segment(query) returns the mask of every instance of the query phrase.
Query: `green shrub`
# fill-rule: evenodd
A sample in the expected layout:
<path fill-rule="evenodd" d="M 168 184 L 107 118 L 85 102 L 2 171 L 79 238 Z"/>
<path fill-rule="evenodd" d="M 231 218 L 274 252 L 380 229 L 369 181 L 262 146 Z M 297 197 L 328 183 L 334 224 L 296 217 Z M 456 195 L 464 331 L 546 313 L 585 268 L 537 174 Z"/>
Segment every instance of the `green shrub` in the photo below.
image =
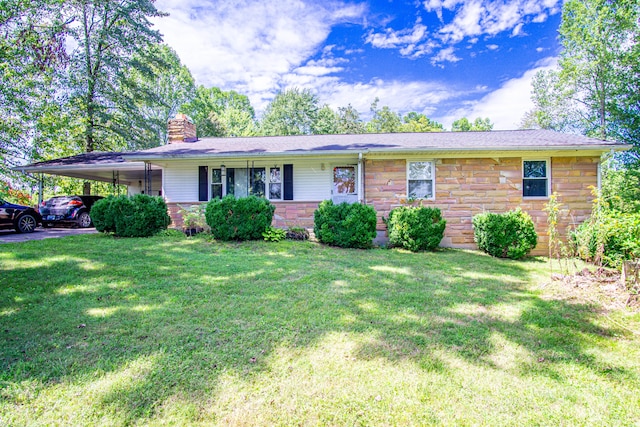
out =
<path fill-rule="evenodd" d="M 233 240 L 257 240 L 263 238 L 262 233 L 270 227 L 272 222 L 275 210 L 275 206 L 265 199 L 252 196 L 237 199 L 232 195 L 228 195 L 221 199 L 216 198 L 207 203 L 205 211 L 206 221 L 211 229 L 211 233 L 215 239 L 226 241 Z"/>
<path fill-rule="evenodd" d="M 579 226 L 572 235 L 579 257 L 590 262 L 600 262 L 604 265 L 616 268 L 620 268 L 624 260 L 640 258 L 640 213 L 624 213 L 612 211 L 593 216 Z"/>
<path fill-rule="evenodd" d="M 532 219 L 527 213 L 517 209 L 502 214 L 488 213 L 484 213 L 475 215 L 472 220 L 474 231 L 474 239 L 479 248 L 493 256 L 503 258 L 520 259 L 530 252 L 537 244 L 537 236 Z"/>
<path fill-rule="evenodd" d="M 91 216 L 98 231 L 111 232 L 120 237 L 148 237 L 168 228 L 170 218 L 167 212 L 167 205 L 162 197 L 154 197 L 142 194 L 129 197 L 125 196 L 109 197 L 98 201 L 92 206 Z"/>
<path fill-rule="evenodd" d="M 404 206 L 393 209 L 389 214 L 389 218 L 385 221 L 387 225 L 390 245 L 404 248 L 413 251 L 433 250 L 438 247 L 443 237 L 446 225 L 446 221 L 442 217 L 440 209 L 429 207 L 410 207 Z"/>
<path fill-rule="evenodd" d="M 90 214 L 91 219 L 97 231 L 108 233 L 115 233 L 116 229 L 115 224 L 115 213 L 111 206 L 116 197 L 112 196 L 108 196 L 108 197 L 98 200 L 94 203 L 91 209 Z"/>
<path fill-rule="evenodd" d="M 349 204 L 345 202 L 336 205 L 330 200 L 326 200 L 321 202 L 318 208 L 314 213 L 314 231 L 316 236 L 320 242 L 330 245 L 342 247 L 357 248 L 371 248 L 373 240 L 376 236 L 376 213 L 373 207 L 365 205 L 359 203 Z"/>

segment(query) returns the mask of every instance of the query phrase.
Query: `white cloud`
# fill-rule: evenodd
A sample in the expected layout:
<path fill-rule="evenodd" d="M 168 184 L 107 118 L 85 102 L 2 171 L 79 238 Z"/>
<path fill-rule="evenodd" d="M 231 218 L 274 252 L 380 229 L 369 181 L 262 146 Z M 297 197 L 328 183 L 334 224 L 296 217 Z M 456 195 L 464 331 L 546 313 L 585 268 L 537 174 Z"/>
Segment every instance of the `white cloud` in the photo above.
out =
<path fill-rule="evenodd" d="M 414 44 L 421 41 L 426 33 L 427 27 L 419 22 L 417 22 L 413 28 L 399 31 L 394 31 L 391 29 L 386 29 L 384 33 L 374 33 L 372 30 L 367 36 L 365 41 L 375 47 L 380 48 L 393 48 L 410 44 Z"/>
<path fill-rule="evenodd" d="M 419 19 L 412 28 L 396 31 L 390 28 L 385 29 L 383 33 L 377 33 L 371 30 L 365 39 L 365 42 L 371 44 L 373 47 L 386 49 L 397 48 L 402 56 L 413 58 L 417 58 L 429 53 L 433 50 L 434 45 L 426 40 L 427 32 L 427 28 Z"/>
<path fill-rule="evenodd" d="M 498 45 L 494 44 L 491 44 L 487 45 L 487 47 L 488 49 L 493 51 L 498 49 L 499 47 Z"/>
<path fill-rule="evenodd" d="M 452 111 L 437 120 L 449 127 L 453 121 L 462 117 L 466 117 L 472 120 L 478 117 L 489 117 L 494 124 L 494 130 L 508 130 L 517 128 L 525 113 L 533 108 L 533 104 L 531 100 L 531 83 L 534 76 L 538 71 L 555 68 L 558 59 L 551 57 L 541 61 L 533 68 L 527 71 L 520 77 L 506 81 L 501 87 L 494 91 L 489 93 L 477 101 L 468 103 L 462 107 Z"/>
<path fill-rule="evenodd" d="M 267 0 L 261 1 L 239 0 L 224 0 L 208 3 L 197 0 L 158 0 L 156 6 L 159 10 L 169 12 L 170 16 L 154 20 L 155 25 L 164 35 L 165 42 L 174 48 L 185 65 L 190 69 L 198 84 L 219 87 L 224 90 L 232 89 L 247 95 L 258 110 L 280 89 L 286 84 L 282 77 L 301 67 L 305 75 L 319 75 L 337 71 L 336 64 L 308 64 L 307 70 L 303 65 L 320 48 L 334 25 L 342 23 L 362 22 L 367 10 L 364 5 L 333 2 L 312 3 L 299 0 Z"/>
<path fill-rule="evenodd" d="M 442 9 L 446 9 L 455 13 L 453 20 L 440 28 L 438 32 L 443 40 L 448 43 L 457 43 L 468 37 L 487 36 L 493 36 L 505 31 L 511 31 L 513 36 L 521 35 L 523 25 L 529 22 L 543 23 L 550 14 L 558 13 L 560 0 L 545 0 L 541 1 L 533 0 L 496 1 L 486 0 L 460 1 L 452 1 L 428 0 L 423 5 L 426 11 L 435 11 L 442 21 Z"/>
<path fill-rule="evenodd" d="M 364 83 L 346 83 L 334 76 L 322 76 L 318 77 L 291 73 L 283 78 L 289 87 L 296 87 L 310 90 L 317 95 L 321 104 L 327 104 L 334 109 L 351 104 L 360 114 L 361 119 L 366 120 L 371 119 L 370 106 L 377 96 L 380 100 L 379 106 L 389 106 L 392 110 L 401 114 L 405 114 L 410 111 L 415 111 L 430 116 L 442 102 L 457 98 L 462 95 L 449 85 L 437 82 L 387 80 L 377 79 Z"/>
<path fill-rule="evenodd" d="M 485 10 L 481 0 L 464 3 L 461 11 L 457 14 L 452 22 L 440 29 L 439 33 L 440 33 L 445 41 L 455 43 L 459 42 L 466 37 L 481 35 L 483 32 L 480 22 L 482 16 Z"/>
<path fill-rule="evenodd" d="M 464 3 L 464 0 L 426 0 L 423 4 L 424 8 L 428 11 L 435 11 L 441 22 L 443 19 L 442 10 L 445 9 L 451 10 L 459 4 Z"/>
<path fill-rule="evenodd" d="M 437 106 L 444 101 L 454 98 L 459 95 L 452 88 L 446 85 L 434 82 L 406 81 L 386 81 L 379 78 L 367 83 L 346 84 L 342 83 L 322 87 L 319 94 L 320 99 L 328 103 L 333 109 L 350 104 L 361 114 L 361 118 L 366 119 L 370 118 L 370 105 L 377 96 L 380 100 L 379 106 L 388 106 L 394 111 L 404 114 L 410 111 L 415 111 L 429 115 L 436 110 Z"/>
<path fill-rule="evenodd" d="M 454 54 L 455 50 L 452 46 L 439 51 L 438 54 L 431 58 L 432 65 L 442 64 L 444 62 L 456 62 L 462 60 Z"/>
<path fill-rule="evenodd" d="M 513 37 L 525 35 L 522 30 L 524 24 L 523 23 L 519 23 L 514 27 L 512 31 L 512 35 Z"/>

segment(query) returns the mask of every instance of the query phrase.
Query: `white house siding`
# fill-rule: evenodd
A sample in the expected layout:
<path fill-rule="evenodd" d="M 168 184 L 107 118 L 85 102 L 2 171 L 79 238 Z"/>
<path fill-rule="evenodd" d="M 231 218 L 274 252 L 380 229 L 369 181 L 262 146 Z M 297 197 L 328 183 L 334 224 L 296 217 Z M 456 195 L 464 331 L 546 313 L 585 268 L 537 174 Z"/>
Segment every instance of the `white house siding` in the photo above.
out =
<path fill-rule="evenodd" d="M 167 202 L 171 203 L 198 202 L 198 166 L 205 165 L 205 163 L 191 162 L 169 162 L 163 169 L 163 193 Z"/>
<path fill-rule="evenodd" d="M 357 158 L 334 158 L 328 159 L 315 158 L 311 159 L 269 159 L 249 160 L 248 167 L 263 167 L 267 169 L 276 165 L 282 167 L 283 164 L 293 164 L 294 201 L 320 201 L 331 198 L 332 177 L 331 172 L 333 167 L 338 165 L 357 164 Z M 211 159 L 196 161 L 175 161 L 167 162 L 163 168 L 163 193 L 168 203 L 189 203 L 198 201 L 198 166 L 209 166 L 209 171 L 213 168 L 220 168 L 222 164 L 227 168 L 247 168 L 247 160 Z"/>
<path fill-rule="evenodd" d="M 329 163 L 318 160 L 303 160 L 305 161 L 291 162 L 293 165 L 293 192 L 295 201 L 321 201 L 330 198 L 331 188 L 331 169 Z M 324 170 L 321 169 L 324 163 Z"/>

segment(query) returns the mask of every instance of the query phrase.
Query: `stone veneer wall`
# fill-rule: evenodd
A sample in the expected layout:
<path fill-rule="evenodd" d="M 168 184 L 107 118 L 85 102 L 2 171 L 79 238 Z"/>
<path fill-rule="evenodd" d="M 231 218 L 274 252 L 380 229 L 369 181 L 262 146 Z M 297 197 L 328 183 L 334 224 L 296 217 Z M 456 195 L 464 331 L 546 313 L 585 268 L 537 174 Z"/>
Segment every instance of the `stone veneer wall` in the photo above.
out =
<path fill-rule="evenodd" d="M 314 223 L 314 212 L 317 208 L 320 202 L 272 202 L 276 207 L 272 225 L 275 227 L 285 228 L 286 227 L 299 227 L 312 228 Z M 181 228 L 183 223 L 182 218 L 179 212 L 182 206 L 186 207 L 203 202 L 196 202 L 192 203 L 167 203 L 168 211 L 172 221 L 172 227 Z"/>
<path fill-rule="evenodd" d="M 472 216 L 485 211 L 501 213 L 519 206 L 531 215 L 539 236 L 538 245 L 532 253 L 542 255 L 547 254 L 547 216 L 543 209 L 549 199 L 522 199 L 522 158 L 479 158 L 475 159 L 443 159 L 436 162 L 435 201 L 421 201 L 426 206 L 434 206 L 441 209 L 447 225 L 442 245 L 461 248 L 476 248 L 473 238 Z M 551 159 L 551 176 L 552 192 L 558 193 L 558 200 L 568 212 L 561 220 L 559 230 L 566 230 L 573 224 L 580 224 L 591 212 L 592 196 L 590 186 L 597 186 L 598 157 L 564 157 Z M 365 202 L 376 209 L 378 216 L 378 231 L 387 230 L 381 218 L 386 217 L 392 208 L 406 204 L 406 159 L 396 160 L 367 160 L 365 164 Z"/>

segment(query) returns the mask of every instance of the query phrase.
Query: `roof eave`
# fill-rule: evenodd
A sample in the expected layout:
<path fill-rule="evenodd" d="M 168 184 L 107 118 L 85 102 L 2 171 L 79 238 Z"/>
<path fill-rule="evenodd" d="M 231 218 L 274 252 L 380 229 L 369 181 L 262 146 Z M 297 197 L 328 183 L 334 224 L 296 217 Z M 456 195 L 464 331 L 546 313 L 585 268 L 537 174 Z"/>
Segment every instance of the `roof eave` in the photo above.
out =
<path fill-rule="evenodd" d="M 129 169 L 133 170 L 144 166 L 144 162 L 130 162 L 125 162 L 104 163 L 96 164 L 83 164 L 61 165 L 29 165 L 12 167 L 11 169 L 15 171 L 24 173 L 27 172 L 38 172 L 48 173 L 45 171 L 85 170 L 106 169 L 116 169 L 120 170 Z"/>
<path fill-rule="evenodd" d="M 475 147 L 460 149 L 454 149 L 447 147 L 412 147 L 373 149 L 369 148 L 342 150 L 322 150 L 267 152 L 245 152 L 223 153 L 186 153 L 142 154 L 122 155 L 126 162 L 140 161 L 157 161 L 170 159 L 191 160 L 206 158 L 244 158 L 267 157 L 299 157 L 322 156 L 337 156 L 361 153 L 365 154 L 406 153 L 424 152 L 429 153 L 438 153 L 483 152 L 492 153 L 499 152 L 560 151 L 601 152 L 630 150 L 631 146 L 624 144 L 602 144 L 598 145 L 578 146 L 573 145 L 559 146 L 534 146 L 502 147 L 498 146 L 488 147 Z"/>

